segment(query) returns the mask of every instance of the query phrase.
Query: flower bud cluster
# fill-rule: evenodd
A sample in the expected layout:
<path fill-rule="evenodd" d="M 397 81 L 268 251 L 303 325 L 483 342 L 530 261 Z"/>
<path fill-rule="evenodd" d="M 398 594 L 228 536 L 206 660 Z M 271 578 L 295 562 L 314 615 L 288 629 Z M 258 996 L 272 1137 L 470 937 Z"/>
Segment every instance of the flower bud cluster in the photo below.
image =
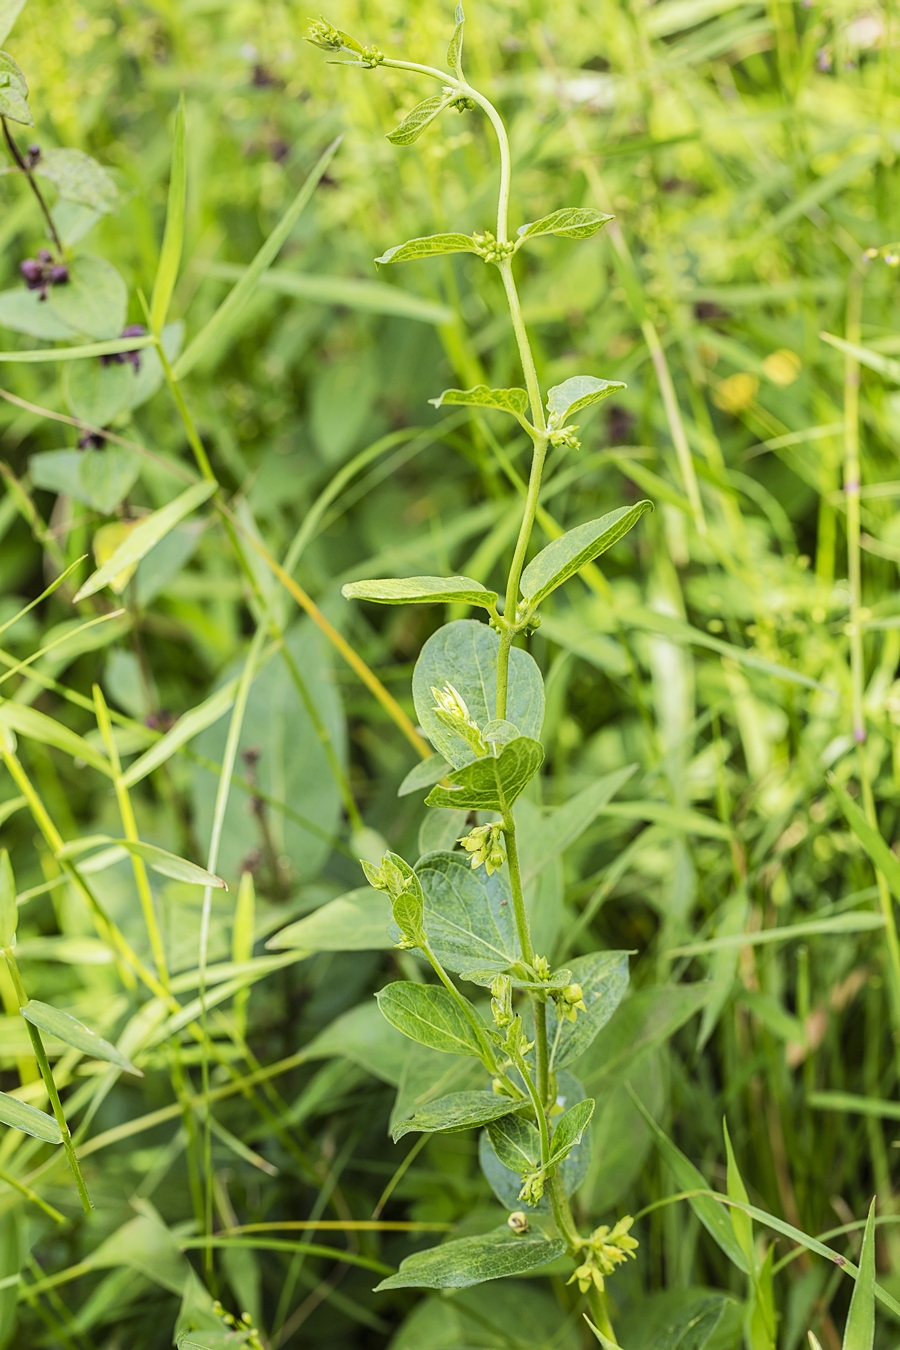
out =
<path fill-rule="evenodd" d="M 489 877 L 502 866 L 506 857 L 502 839 L 502 826 L 499 822 L 473 828 L 468 835 L 457 840 L 470 855 L 471 868 L 476 869 L 484 863 Z"/>
<path fill-rule="evenodd" d="M 543 1195 L 545 1182 L 545 1175 L 543 1169 L 538 1169 L 524 1175 L 522 1179 L 522 1185 L 517 1198 L 523 1201 L 530 1206 L 538 1205 Z"/>
<path fill-rule="evenodd" d="M 361 64 L 369 68 L 379 65 L 385 60 L 384 54 L 375 46 L 365 47 L 347 33 L 337 29 L 324 19 L 310 22 L 306 40 L 323 50 L 330 52 L 347 51 L 358 57 Z"/>
<path fill-rule="evenodd" d="M 581 447 L 581 443 L 576 434 L 578 425 L 562 426 L 562 415 L 558 413 L 552 413 L 548 422 L 547 440 L 551 446 L 577 450 Z"/>
<path fill-rule="evenodd" d="M 249 1350 L 263 1350 L 258 1330 L 252 1325 L 251 1315 L 247 1312 L 242 1313 L 239 1319 L 225 1309 L 220 1301 L 216 1300 L 213 1304 L 213 1312 L 230 1328 L 237 1332 L 243 1333 L 244 1339 L 241 1343 L 247 1346 Z"/>
<path fill-rule="evenodd" d="M 576 1021 L 578 1011 L 586 1011 L 586 1005 L 584 1001 L 582 986 L 578 983 L 571 983 L 563 989 L 556 999 L 559 1015 L 572 1023 Z"/>
<path fill-rule="evenodd" d="M 450 106 L 462 113 L 475 110 L 476 106 L 475 100 L 468 96 L 461 96 L 450 103 Z"/>
<path fill-rule="evenodd" d="M 604 1277 L 611 1275 L 619 1264 L 623 1264 L 630 1255 L 633 1259 L 639 1242 L 628 1235 L 634 1221 L 631 1216 L 624 1216 L 611 1230 L 605 1225 L 596 1229 L 584 1244 L 584 1259 L 567 1283 L 577 1282 L 581 1292 L 586 1293 L 593 1284 L 601 1293 L 604 1289 Z"/>
<path fill-rule="evenodd" d="M 514 253 L 514 244 L 509 241 L 498 241 L 491 231 L 486 231 L 482 234 L 474 234 L 473 238 L 478 254 L 487 262 L 499 263 L 509 258 Z"/>
<path fill-rule="evenodd" d="M 389 853 L 385 854 L 379 867 L 363 859 L 360 862 L 367 879 L 374 889 L 386 892 L 390 897 L 393 916 L 400 930 L 400 937 L 396 947 L 406 950 L 423 947 L 426 941 L 424 929 L 424 902 L 420 884 L 414 874 L 406 875 Z"/>
<path fill-rule="evenodd" d="M 28 290 L 40 292 L 39 300 L 46 300 L 49 287 L 68 283 L 70 278 L 67 266 L 63 263 L 55 263 L 49 250 L 41 248 L 36 258 L 25 259 L 20 265 L 20 271 Z"/>
<path fill-rule="evenodd" d="M 102 355 L 99 359 L 103 365 L 131 363 L 135 372 L 139 372 L 141 364 L 141 349 Z M 144 336 L 145 328 L 139 324 L 131 324 L 124 328 L 120 336 L 124 338 Z"/>
<path fill-rule="evenodd" d="M 491 985 L 492 1000 L 491 1005 L 492 1016 L 495 1024 L 501 1030 L 510 1026 L 513 1020 L 512 1003 L 512 989 L 510 977 L 502 973 L 496 976 Z"/>
<path fill-rule="evenodd" d="M 465 740 L 476 755 L 481 758 L 487 756 L 489 749 L 483 738 L 479 727 L 471 716 L 464 700 L 455 688 L 448 682 L 440 689 L 432 686 L 431 693 L 435 701 L 434 709 L 440 721 L 447 727 Z"/>

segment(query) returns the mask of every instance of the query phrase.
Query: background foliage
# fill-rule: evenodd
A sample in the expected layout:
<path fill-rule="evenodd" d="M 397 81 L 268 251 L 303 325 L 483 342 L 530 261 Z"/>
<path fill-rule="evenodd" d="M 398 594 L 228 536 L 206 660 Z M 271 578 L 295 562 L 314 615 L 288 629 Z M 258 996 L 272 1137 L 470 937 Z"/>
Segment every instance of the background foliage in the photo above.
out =
<path fill-rule="evenodd" d="M 897 206 L 894 16 L 880 7 L 689 0 L 508 5 L 485 0 L 469 15 L 469 72 L 501 105 L 512 129 L 517 219 L 533 220 L 564 201 L 611 208 L 618 223 L 593 240 L 540 242 L 517 266 L 545 385 L 587 369 L 629 387 L 582 426 L 583 452 L 550 467 L 540 526 L 570 526 L 647 495 L 658 509 L 551 608 L 529 646 L 547 678 L 546 778 L 528 791 L 534 818 L 617 768 L 638 767 L 546 877 L 534 922 L 556 960 L 600 947 L 633 949 L 632 993 L 579 1070 L 596 1101 L 592 1164 L 577 1201 L 587 1219 L 610 1223 L 680 1189 L 624 1083 L 719 1191 L 725 1187 L 724 1114 L 751 1202 L 812 1235 L 863 1219 L 872 1193 L 891 1220 L 898 1017 L 884 931 L 849 922 L 758 941 L 763 931 L 880 911 L 872 864 L 828 783 L 829 773 L 865 806 L 868 780 L 885 840 L 897 835 L 900 623 L 895 466 L 900 436 L 893 240 Z M 348 78 L 302 43 L 306 13 L 276 0 L 30 2 L 5 43 L 28 77 L 38 145 L 82 148 L 110 169 L 117 207 L 100 219 L 66 208 L 71 248 L 110 260 L 127 283 L 127 322 L 141 323 L 157 269 L 178 93 L 185 92 L 188 177 L 185 253 L 172 311 L 191 339 L 250 261 L 336 133 L 345 138 L 319 189 L 238 320 L 203 355 L 181 387 L 234 513 L 280 560 L 337 472 L 354 462 L 307 537 L 296 577 L 409 713 L 411 666 L 438 613 L 346 604 L 339 585 L 360 576 L 457 572 L 500 585 L 518 521 L 525 441 L 494 419 L 428 407 L 446 385 L 519 382 L 497 277 L 466 258 L 375 274 L 372 258 L 411 235 L 484 227 L 494 187 L 494 152 L 479 118 L 452 114 L 409 154 L 383 137 L 422 94 L 394 72 Z M 440 1225 L 477 1233 L 503 1219 L 468 1133 L 392 1145 L 386 1131 L 396 1093 L 416 1096 L 416 1059 L 387 1035 L 370 994 L 411 964 L 399 951 L 343 951 L 335 934 L 306 927 L 305 939 L 209 1021 L 220 1049 L 212 1156 L 217 1225 L 383 1216 L 424 1232 L 349 1232 L 350 1253 L 393 1266 Z M 198 1115 L 171 1103 L 175 1043 L 187 1099 L 201 1087 L 196 1043 L 168 1026 L 137 1055 L 145 1078 L 98 1079 L 98 1064 L 50 1040 L 51 1059 L 83 1138 L 84 1172 L 97 1211 L 82 1218 L 68 1172 L 14 1130 L 0 1139 L 0 1166 L 72 1220 L 61 1227 L 7 1184 L 0 1194 L 0 1340 L 25 1345 L 165 1347 L 172 1339 L 195 1216 Z M 356 857 L 378 841 L 351 832 L 333 765 L 345 767 L 364 824 L 410 860 L 438 841 L 417 795 L 395 796 L 416 754 L 377 701 L 262 566 L 258 568 L 310 697 L 306 704 L 277 652 L 252 687 L 218 869 L 231 889 L 213 893 L 210 963 L 250 956 L 234 912 L 242 867 L 254 872 L 256 956 L 271 933 L 363 883 Z M 201 511 L 147 556 L 120 601 L 125 613 L 53 648 L 1 690 L 101 745 L 86 699 L 102 684 L 127 757 L 241 672 L 252 627 L 248 584 L 218 517 Z M 184 427 L 164 387 L 113 425 L 156 458 L 120 446 L 116 481 L 86 488 L 40 455 L 75 447 L 80 431 L 40 410 L 83 417 L 89 394 L 61 364 L 3 365 L 0 623 L 14 615 L 109 524 L 162 506 L 184 488 L 167 464 L 192 464 Z M 329 1255 L 232 1245 L 216 1257 L 214 1283 L 227 1307 L 248 1312 L 268 1344 L 414 1347 L 581 1345 L 577 1298 L 555 1277 L 452 1296 L 372 1295 L 373 1271 Z M 3 829 L 21 899 L 17 957 L 31 996 L 72 1012 L 115 1041 L 143 1004 L 3 774 Z M 642 1350 L 688 1290 L 744 1288 L 693 1210 L 676 1203 L 637 1219 L 638 1259 L 608 1282 L 619 1343 Z M 140 838 L 204 864 L 228 722 L 223 717 L 133 790 Z M 65 840 L 122 833 L 109 783 L 60 749 L 20 736 L 21 760 Z M 801 1254 L 775 1276 L 779 1347 L 794 1350 L 811 1327 L 827 1347 L 839 1345 L 851 1284 L 833 1264 Z M 433 63 L 451 19 L 437 6 L 342 3 L 328 18 L 387 50 Z M 0 181 L 0 327 L 6 352 L 41 344 L 10 326 L 21 261 L 44 245 L 41 219 L 23 181 Z M 196 996 L 201 890 L 151 873 L 179 1000 Z M 78 604 L 65 586 L 3 634 L 9 667 L 115 606 L 101 594 Z M 11 987 L 3 976 L 2 1087 L 46 1106 Z M 128 860 L 92 874 L 98 897 L 143 960 L 149 952 Z M 900 1250 L 889 1221 L 879 1229 L 879 1282 L 900 1296 Z M 859 548 L 842 484 L 863 480 Z M 864 344 L 863 369 L 819 336 L 823 331 Z M 758 937 L 696 954 L 689 944 L 746 932 Z M 721 1346 L 739 1343 L 740 1315 L 715 1332 Z M 853 471 L 857 379 L 862 475 Z M 288 1066 L 251 1087 L 247 1075 L 284 1060 Z M 853 1260 L 859 1229 L 834 1241 Z M 854 697 L 867 739 L 853 747 Z"/>

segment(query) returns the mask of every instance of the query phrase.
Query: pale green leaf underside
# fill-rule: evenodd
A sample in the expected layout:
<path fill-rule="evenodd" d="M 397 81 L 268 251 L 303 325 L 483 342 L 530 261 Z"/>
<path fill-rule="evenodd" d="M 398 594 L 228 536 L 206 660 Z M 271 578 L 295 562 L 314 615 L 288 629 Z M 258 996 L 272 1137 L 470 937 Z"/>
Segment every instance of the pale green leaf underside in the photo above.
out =
<path fill-rule="evenodd" d="M 374 261 L 379 265 L 455 253 L 468 252 L 477 253 L 478 249 L 472 237 L 461 233 L 443 233 L 425 237 L 418 237 L 389 249 Z"/>
<path fill-rule="evenodd" d="M 479 605 L 489 610 L 497 601 L 497 592 L 489 590 L 473 579 L 462 576 L 445 578 L 433 576 L 408 577 L 354 582 L 341 587 L 343 596 L 348 599 L 356 599 L 388 604 L 421 603 L 445 603 L 461 602 Z"/>
<path fill-rule="evenodd" d="M 456 1132 L 487 1124 L 509 1114 L 517 1109 L 517 1102 L 488 1091 L 470 1091 L 449 1094 L 430 1103 L 410 1119 L 397 1122 L 392 1128 L 392 1137 L 395 1142 L 410 1132 Z"/>
<path fill-rule="evenodd" d="M 411 1039 L 446 1053 L 480 1057 L 482 1052 L 473 1027 L 452 995 L 445 988 L 404 981 L 398 981 L 384 987 L 376 996 L 380 1010 L 391 1024 Z"/>
<path fill-rule="evenodd" d="M 615 392 L 627 387 L 624 383 L 587 376 L 574 376 L 560 384 L 549 389 L 547 403 L 548 410 L 561 421 L 565 421 L 585 408 L 603 400 Z"/>
<path fill-rule="evenodd" d="M 415 765 L 405 777 L 398 790 L 397 795 L 401 797 L 431 786 L 445 776 L 451 767 L 442 756 L 436 754 Z"/>
<path fill-rule="evenodd" d="M 134 1066 L 130 1060 L 115 1047 L 75 1017 L 40 1001 L 30 1000 L 21 1010 L 21 1015 L 30 1023 L 68 1045 L 83 1052 L 91 1057 L 106 1061 L 130 1073 L 141 1076 L 141 1071 Z"/>
<path fill-rule="evenodd" d="M 266 944 L 267 948 L 276 950 L 291 949 L 311 952 L 324 951 L 377 950 L 391 948 L 396 942 L 389 932 L 392 916 L 390 900 L 386 894 L 365 886 L 338 897 L 274 935 Z"/>
<path fill-rule="evenodd" d="M 490 1280 L 524 1274 L 552 1262 L 565 1252 L 565 1242 L 560 1238 L 548 1238 L 538 1232 L 516 1235 L 505 1225 L 483 1236 L 457 1239 L 403 1260 L 399 1271 L 379 1284 L 376 1291 L 397 1288 L 464 1288 Z"/>
<path fill-rule="evenodd" d="M 519 227 L 517 247 L 527 239 L 550 235 L 574 239 L 589 238 L 613 217 L 594 208 L 581 208 L 567 207 L 558 209 L 545 217 Z"/>
<path fill-rule="evenodd" d="M 532 605 L 538 605 L 550 594 L 574 575 L 584 566 L 604 553 L 629 531 L 646 511 L 653 509 L 652 503 L 645 500 L 630 507 L 620 508 L 598 519 L 574 528 L 549 544 L 527 565 L 522 574 L 520 588 L 523 597 Z"/>
<path fill-rule="evenodd" d="M 0 43 L 4 42 L 15 23 L 18 16 L 24 7 L 26 0 L 0 0 Z"/>
<path fill-rule="evenodd" d="M 453 100 L 445 95 L 436 95 L 422 101 L 412 109 L 395 129 L 387 134 L 387 139 L 397 146 L 407 146 L 413 144 L 424 131 Z"/>
<path fill-rule="evenodd" d="M 5 52 L 0 51 L 0 116 L 28 126 L 34 125 L 33 118 L 27 103 L 27 86 L 24 76 L 13 58 Z"/>
<path fill-rule="evenodd" d="M 217 490 L 218 483 L 205 480 L 194 485 L 164 507 L 145 518 L 126 538 L 110 559 L 90 576 L 75 596 L 75 602 L 86 598 L 105 587 L 121 572 L 140 561 L 177 523 L 203 503 Z"/>
<path fill-rule="evenodd" d="M 525 737 L 518 737 L 507 744 L 498 757 L 490 756 L 478 760 L 448 775 L 449 787 L 435 786 L 426 799 L 426 805 L 453 809 L 486 810 L 502 812 L 509 809 L 541 766 L 545 754 L 539 742 Z"/>
<path fill-rule="evenodd" d="M 34 1137 L 53 1144 L 60 1144 L 62 1140 L 61 1132 L 55 1118 L 27 1104 L 8 1094 L 0 1092 L 0 1123 L 22 1131 Z"/>
<path fill-rule="evenodd" d="M 575 1023 L 557 1017 L 555 1003 L 548 1003 L 547 1018 L 551 1068 L 555 1070 L 572 1063 L 582 1055 L 611 1017 L 624 996 L 629 982 L 628 953 L 620 951 L 594 953 L 571 961 L 572 980 L 581 984 L 586 1011 L 578 1013 Z"/>
<path fill-rule="evenodd" d="M 119 199 L 118 189 L 110 174 L 92 157 L 79 150 L 71 148 L 51 148 L 43 151 L 33 171 L 51 183 L 63 198 L 85 205 L 102 214 L 115 212 Z"/>
<path fill-rule="evenodd" d="M 521 418 L 527 413 L 529 405 L 527 392 L 520 388 L 494 388 L 481 384 L 467 390 L 447 389 L 438 398 L 429 400 L 436 408 L 449 404 L 492 408 L 504 411 Z"/>

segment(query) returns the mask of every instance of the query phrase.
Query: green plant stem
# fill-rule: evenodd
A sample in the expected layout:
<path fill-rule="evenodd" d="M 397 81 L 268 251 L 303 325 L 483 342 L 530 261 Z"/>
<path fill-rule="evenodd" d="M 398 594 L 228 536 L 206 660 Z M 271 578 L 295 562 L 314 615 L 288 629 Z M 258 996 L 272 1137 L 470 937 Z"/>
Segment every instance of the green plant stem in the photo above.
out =
<path fill-rule="evenodd" d="M 48 232 L 57 250 L 60 259 L 64 258 L 64 251 L 62 243 L 48 207 L 42 193 L 35 180 L 34 175 L 28 164 L 23 158 L 11 133 L 6 118 L 1 118 L 4 136 L 13 159 L 20 171 L 25 175 L 31 190 L 38 203 L 47 226 Z"/>
<path fill-rule="evenodd" d="M 78 1191 L 84 1211 L 89 1214 L 93 1208 L 75 1151 L 65 1114 L 39 1030 L 26 1018 L 26 1024 L 36 1060 L 62 1137 L 62 1142 Z M 7 948 L 4 953 L 20 1008 L 25 1008 L 28 1000 L 12 950 Z"/>
<path fill-rule="evenodd" d="M 549 1162 L 550 1152 L 549 1133 L 546 1116 L 538 1091 L 524 1058 L 520 1057 L 516 1059 L 516 1065 L 524 1081 L 535 1112 L 541 1143 L 541 1165 L 546 1168 Z M 553 1169 L 555 1174 L 558 1169 Z"/>
<path fill-rule="evenodd" d="M 535 1023 L 535 1039 L 537 1086 L 540 1098 L 545 1107 L 549 1107 L 550 1085 L 547 1021 L 547 1002 L 535 996 L 533 1000 L 533 1007 Z"/>
<path fill-rule="evenodd" d="M 438 977 L 451 995 L 472 1026 L 481 1047 L 483 1063 L 489 1073 L 495 1074 L 500 1072 L 494 1052 L 487 1035 L 485 1027 L 471 1003 L 460 993 L 444 970 L 442 965 L 426 942 L 420 946 Z"/>
<path fill-rule="evenodd" d="M 508 808 L 503 815 L 503 829 L 505 837 L 511 890 L 515 919 L 523 958 L 530 965 L 534 959 L 534 953 L 524 898 L 516 838 L 516 827 L 512 809 Z"/>

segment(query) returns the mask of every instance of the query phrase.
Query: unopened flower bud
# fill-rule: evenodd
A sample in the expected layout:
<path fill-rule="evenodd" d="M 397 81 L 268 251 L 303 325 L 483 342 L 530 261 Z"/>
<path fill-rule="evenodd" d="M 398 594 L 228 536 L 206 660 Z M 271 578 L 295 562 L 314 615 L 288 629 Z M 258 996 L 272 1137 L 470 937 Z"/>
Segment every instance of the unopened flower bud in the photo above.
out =
<path fill-rule="evenodd" d="M 505 854 L 501 838 L 502 826 L 499 822 L 489 825 L 476 827 L 466 836 L 457 840 L 471 856 L 471 865 L 474 870 L 484 863 L 488 876 L 503 866 Z"/>
<path fill-rule="evenodd" d="M 515 1211 L 509 1215 L 507 1222 L 509 1228 L 515 1233 L 520 1235 L 529 1231 L 529 1222 L 526 1214 L 522 1211 Z"/>

